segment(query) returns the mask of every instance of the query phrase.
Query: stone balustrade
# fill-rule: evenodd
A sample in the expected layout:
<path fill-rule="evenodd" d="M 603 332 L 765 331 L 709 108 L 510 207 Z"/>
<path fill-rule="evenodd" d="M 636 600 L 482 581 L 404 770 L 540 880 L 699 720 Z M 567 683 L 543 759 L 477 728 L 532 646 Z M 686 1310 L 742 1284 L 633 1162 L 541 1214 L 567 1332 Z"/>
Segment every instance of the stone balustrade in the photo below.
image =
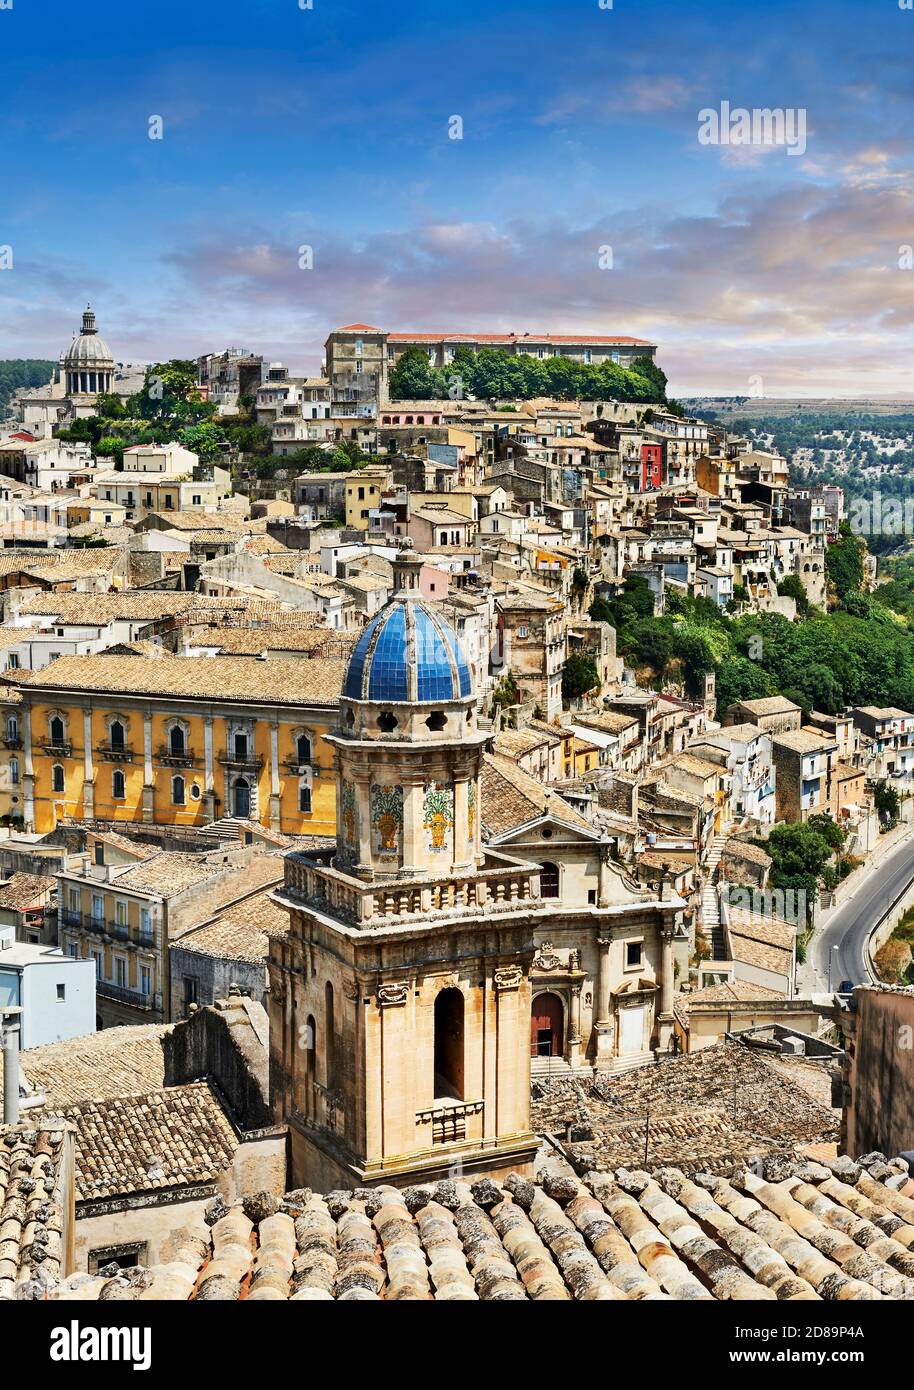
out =
<path fill-rule="evenodd" d="M 292 854 L 286 857 L 284 895 L 355 924 L 381 925 L 397 918 L 425 918 L 432 914 L 509 911 L 522 903 L 533 909 L 540 906 L 536 868 L 510 864 L 485 867 L 475 873 L 437 879 L 393 879 L 381 882 L 363 882 L 332 867 L 323 856 L 304 857 Z"/>

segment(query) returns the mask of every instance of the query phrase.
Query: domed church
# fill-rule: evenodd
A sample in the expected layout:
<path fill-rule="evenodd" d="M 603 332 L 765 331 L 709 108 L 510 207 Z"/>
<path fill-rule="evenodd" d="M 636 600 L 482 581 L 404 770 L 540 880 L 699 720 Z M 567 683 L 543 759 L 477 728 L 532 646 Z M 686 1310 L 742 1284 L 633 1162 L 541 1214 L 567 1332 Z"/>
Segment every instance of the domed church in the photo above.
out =
<path fill-rule="evenodd" d="M 62 354 L 59 365 L 60 381 L 67 397 L 94 396 L 111 392 L 115 373 L 115 362 L 108 344 L 96 333 L 96 317 L 88 305 L 83 315 L 81 332 L 75 336 L 68 349 Z"/>

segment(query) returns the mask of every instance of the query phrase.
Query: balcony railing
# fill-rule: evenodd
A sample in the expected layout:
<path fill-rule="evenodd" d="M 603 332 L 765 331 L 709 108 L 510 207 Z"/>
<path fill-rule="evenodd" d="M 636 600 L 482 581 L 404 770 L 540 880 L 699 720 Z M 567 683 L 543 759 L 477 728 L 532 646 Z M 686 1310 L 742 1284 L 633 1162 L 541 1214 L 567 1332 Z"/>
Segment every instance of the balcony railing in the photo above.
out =
<path fill-rule="evenodd" d="M 95 750 L 98 756 L 107 761 L 133 763 L 134 751 L 122 745 L 119 746 L 109 743 L 98 746 Z"/>
<path fill-rule="evenodd" d="M 101 979 L 96 979 L 96 993 L 101 996 L 125 1003 L 144 1010 L 151 1010 L 153 1006 L 153 993 L 145 993 L 139 990 L 117 985 Z"/>
<path fill-rule="evenodd" d="M 157 760 L 165 766 L 182 767 L 192 767 L 195 762 L 194 750 L 188 748 L 183 751 L 177 751 L 168 746 L 160 746 L 157 751 Z"/>
<path fill-rule="evenodd" d="M 22 738 L 18 735 L 5 735 L 2 740 L 4 745 L 7 749 L 14 750 L 22 748 Z"/>
<path fill-rule="evenodd" d="M 72 743 L 69 741 L 56 742 L 44 741 L 38 743 L 43 751 L 51 755 L 69 757 L 72 753 Z"/>
<path fill-rule="evenodd" d="M 218 760 L 221 765 L 232 769 L 258 771 L 264 767 L 264 757 L 253 752 L 240 756 L 228 750 L 218 754 Z"/>
<path fill-rule="evenodd" d="M 86 931 L 99 936 L 104 936 L 137 945 L 151 947 L 156 943 L 153 930 L 135 929 L 132 936 L 129 923 L 115 922 L 88 914 L 64 910 L 62 916 L 63 926 Z"/>
<path fill-rule="evenodd" d="M 284 887 L 276 891 L 294 901 L 303 900 L 357 924 L 382 923 L 387 919 L 401 917 L 426 917 L 430 914 L 460 915 L 481 910 L 487 915 L 520 910 L 539 911 L 543 905 L 537 882 L 537 869 L 500 855 L 487 855 L 484 868 L 477 873 L 456 878 L 401 880 L 366 884 L 312 857 L 287 856 Z"/>

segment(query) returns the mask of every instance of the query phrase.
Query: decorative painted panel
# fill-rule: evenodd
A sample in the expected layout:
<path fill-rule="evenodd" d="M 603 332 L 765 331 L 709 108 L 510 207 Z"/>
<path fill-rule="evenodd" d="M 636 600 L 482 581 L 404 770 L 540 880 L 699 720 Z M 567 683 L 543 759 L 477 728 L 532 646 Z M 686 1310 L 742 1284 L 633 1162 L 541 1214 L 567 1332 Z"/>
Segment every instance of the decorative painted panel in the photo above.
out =
<path fill-rule="evenodd" d="M 341 784 L 340 800 L 341 804 L 340 811 L 344 845 L 352 848 L 356 847 L 356 795 L 354 785 L 344 780 Z"/>
<path fill-rule="evenodd" d="M 396 855 L 399 851 L 400 836 L 403 820 L 403 789 L 395 786 L 372 784 L 371 791 L 371 821 L 374 853 L 382 855 Z"/>
<path fill-rule="evenodd" d="M 467 804 L 467 819 L 468 843 L 472 847 L 474 843 L 475 833 L 476 803 L 476 782 L 471 780 L 468 785 Z"/>
<path fill-rule="evenodd" d="M 423 819 L 427 837 L 427 848 L 430 852 L 444 854 L 450 852 L 452 847 L 454 815 L 453 791 L 449 786 L 439 783 L 426 784 L 423 808 Z"/>

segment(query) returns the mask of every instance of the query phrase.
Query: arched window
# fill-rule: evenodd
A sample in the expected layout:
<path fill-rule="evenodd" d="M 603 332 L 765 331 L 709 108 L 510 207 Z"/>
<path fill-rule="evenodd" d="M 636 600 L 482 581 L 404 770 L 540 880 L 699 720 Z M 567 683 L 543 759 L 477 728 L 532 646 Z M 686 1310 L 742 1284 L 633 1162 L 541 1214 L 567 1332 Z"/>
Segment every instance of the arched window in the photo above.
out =
<path fill-rule="evenodd" d="M 297 759 L 299 765 L 311 761 L 311 742 L 309 737 L 305 734 L 299 734 L 296 741 Z"/>
<path fill-rule="evenodd" d="M 185 753 L 185 738 L 183 728 L 179 725 L 173 725 L 170 730 L 169 735 L 169 749 L 171 754 L 175 756 L 183 756 Z"/>
<path fill-rule="evenodd" d="M 14 741 L 19 738 L 19 727 L 18 718 L 14 715 L 10 715 L 7 720 L 7 738 Z"/>
<path fill-rule="evenodd" d="M 112 795 L 113 799 L 119 800 L 125 798 L 125 779 L 124 772 L 119 769 L 114 769 L 112 776 Z"/>
<path fill-rule="evenodd" d="M 550 1057 L 562 1057 L 564 1042 L 564 1011 L 561 999 L 555 993 L 544 993 L 534 998 L 531 1015 L 531 1056 Z"/>
<path fill-rule="evenodd" d="M 313 1104 L 313 1084 L 316 1079 L 316 1047 L 317 1039 L 315 1018 L 310 1014 L 306 1021 L 306 1028 L 304 1040 L 305 1046 L 305 1077 L 306 1087 L 305 1104 L 306 1110 L 310 1111 Z"/>
<path fill-rule="evenodd" d="M 125 746 L 125 729 L 123 723 L 119 720 L 112 720 L 110 727 L 110 743 L 112 751 L 123 751 Z"/>
<path fill-rule="evenodd" d="M 332 984 L 328 981 L 325 986 L 325 1023 L 326 1045 L 326 1084 L 328 1088 L 333 1087 L 336 1081 L 336 1046 L 334 1012 L 334 992 Z"/>
<path fill-rule="evenodd" d="M 183 806 L 185 803 L 185 779 L 179 775 L 172 778 L 172 803 L 177 806 Z"/>
<path fill-rule="evenodd" d="M 545 898 L 557 898 L 559 894 L 559 870 L 556 864 L 545 861 L 540 866 L 540 897 Z"/>
<path fill-rule="evenodd" d="M 303 779 L 299 786 L 299 810 L 303 813 L 310 813 L 312 810 L 312 789 Z"/>
<path fill-rule="evenodd" d="M 65 789 L 65 775 L 63 766 L 59 764 L 54 764 L 52 768 L 52 790 L 55 792 L 63 792 Z"/>
<path fill-rule="evenodd" d="M 464 1099 L 464 999 L 460 989 L 449 988 L 441 991 L 436 997 L 434 1011 L 434 1094 L 436 1099 Z"/>
<path fill-rule="evenodd" d="M 50 740 L 53 745 L 60 745 L 64 743 L 65 732 L 64 723 L 61 717 L 55 715 L 51 718 L 49 727 L 50 731 Z"/>
<path fill-rule="evenodd" d="M 10 781 L 12 785 L 18 785 L 20 780 L 20 773 L 19 760 L 16 758 L 11 758 L 9 762 L 9 769 Z"/>

